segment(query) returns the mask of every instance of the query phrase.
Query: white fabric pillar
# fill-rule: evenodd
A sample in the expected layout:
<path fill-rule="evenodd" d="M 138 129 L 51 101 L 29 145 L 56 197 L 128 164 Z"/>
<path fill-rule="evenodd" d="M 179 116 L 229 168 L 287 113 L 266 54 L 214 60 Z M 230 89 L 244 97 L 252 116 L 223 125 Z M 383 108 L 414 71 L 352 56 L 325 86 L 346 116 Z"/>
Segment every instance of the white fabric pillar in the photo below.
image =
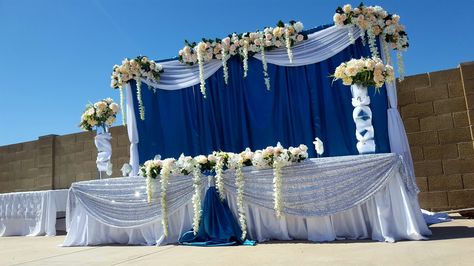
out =
<path fill-rule="evenodd" d="M 125 86 L 126 100 L 126 115 L 127 127 L 128 135 L 130 143 L 130 160 L 129 164 L 131 165 L 132 169 L 131 176 L 137 176 L 139 169 L 139 161 L 138 146 L 139 140 L 137 127 L 134 108 L 134 102 L 130 84 L 128 82 Z"/>
<path fill-rule="evenodd" d="M 389 107 L 387 110 L 388 126 L 388 133 L 391 151 L 391 152 L 396 153 L 403 156 L 405 163 L 410 175 L 413 177 L 415 176 L 413 163 L 410 148 L 407 137 L 403 122 L 397 108 L 398 104 L 397 97 L 396 83 L 394 82 L 386 83 L 386 87 Z M 385 58 L 385 54 L 381 51 L 382 60 L 387 64 L 387 58 Z M 380 39 L 380 43 L 384 40 Z"/>

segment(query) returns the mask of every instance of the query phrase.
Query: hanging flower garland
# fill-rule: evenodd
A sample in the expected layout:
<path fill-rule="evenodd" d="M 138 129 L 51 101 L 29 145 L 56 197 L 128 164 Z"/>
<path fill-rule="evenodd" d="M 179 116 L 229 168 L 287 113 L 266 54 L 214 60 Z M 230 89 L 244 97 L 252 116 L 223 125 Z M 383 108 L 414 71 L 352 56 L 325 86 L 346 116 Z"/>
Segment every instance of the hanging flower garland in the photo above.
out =
<path fill-rule="evenodd" d="M 227 62 L 230 57 L 238 55 L 241 59 L 243 63 L 244 77 L 247 77 L 248 65 L 248 58 L 257 53 L 262 52 L 262 49 L 269 50 L 278 48 L 285 44 L 290 62 L 294 61 L 291 47 L 296 43 L 307 39 L 307 35 L 302 32 L 303 26 L 302 22 L 291 21 L 286 25 L 280 20 L 276 27 L 270 27 L 266 28 L 262 31 L 248 32 L 240 34 L 234 33 L 223 39 L 204 39 L 198 44 L 194 42 L 190 43 L 186 39 L 184 48 L 179 51 L 178 60 L 185 64 L 192 65 L 199 64 L 200 68 L 201 86 L 204 84 L 203 77 L 204 77 L 202 64 L 213 59 L 221 60 L 223 65 L 224 80 L 227 85 L 228 79 L 228 73 Z M 265 79 L 267 89 L 270 89 L 269 80 Z M 196 46 L 201 46 L 203 42 L 206 45 L 196 50 Z M 205 88 L 201 87 L 202 92 L 205 96 Z M 265 70 L 268 67 L 263 62 Z"/>
<path fill-rule="evenodd" d="M 171 158 L 170 158 L 163 160 L 160 178 L 161 186 L 161 206 L 162 224 L 164 232 L 164 234 L 167 238 L 169 230 L 168 223 L 168 218 L 167 195 L 167 191 L 169 183 L 169 177 L 173 170 L 173 164 L 175 160 Z"/>
<path fill-rule="evenodd" d="M 200 155 L 194 158 L 196 164 L 192 172 L 193 176 L 193 181 L 194 193 L 192 199 L 193 206 L 194 210 L 193 223 L 193 229 L 194 235 L 197 235 L 199 228 L 200 221 L 202 213 L 201 204 L 201 194 L 202 190 L 201 188 L 202 182 L 201 177 L 201 173 L 205 168 L 208 163 L 207 156 Z"/>
<path fill-rule="evenodd" d="M 378 50 L 376 44 L 376 37 L 381 35 L 381 38 L 385 43 L 390 45 L 390 48 L 397 51 L 397 57 L 398 59 L 400 80 L 403 80 L 404 76 L 403 60 L 402 59 L 401 53 L 407 50 L 409 46 L 408 39 L 404 26 L 399 23 L 400 18 L 401 17 L 395 14 L 390 14 L 381 7 L 379 6 L 365 6 L 361 3 L 358 7 L 354 8 L 348 4 L 337 8 L 333 18 L 335 24 L 339 26 L 350 25 L 356 25 L 362 32 L 362 37 L 364 41 L 364 35 L 367 34 L 369 46 L 373 57 L 378 57 Z M 348 34 L 352 34 L 350 30 Z"/>
<path fill-rule="evenodd" d="M 222 202 L 225 198 L 225 194 L 223 176 L 223 172 L 225 167 L 227 167 L 229 158 L 229 154 L 225 152 L 213 152 L 214 156 L 218 159 L 216 159 L 216 163 L 214 167 L 215 175 L 216 188 L 219 194 L 220 199 Z"/>
<path fill-rule="evenodd" d="M 140 167 L 139 171 L 141 176 L 146 177 L 146 183 L 147 199 L 148 203 L 151 203 L 153 195 L 153 179 L 155 179 L 160 175 L 162 167 L 162 163 L 163 164 L 161 160 L 148 160 Z"/>
<path fill-rule="evenodd" d="M 143 121 L 145 117 L 145 112 L 142 100 L 141 91 L 141 80 L 144 79 L 151 82 L 158 83 L 160 79 L 160 75 L 163 71 L 163 68 L 161 64 L 157 64 L 154 60 L 149 60 L 146 56 L 139 56 L 134 59 L 124 59 L 121 65 L 114 65 L 113 70 L 111 77 L 111 87 L 115 89 L 120 89 L 121 105 L 122 110 L 124 110 L 123 105 L 123 88 L 125 84 L 131 80 L 135 80 L 137 83 L 137 95 L 139 106 L 140 117 Z M 122 116 L 124 117 L 124 113 L 122 111 Z M 123 122 L 125 123 L 125 121 L 123 118 Z"/>
<path fill-rule="evenodd" d="M 268 67 L 266 59 L 265 48 L 265 42 L 263 38 L 263 36 L 261 36 L 258 43 L 256 42 L 259 46 L 260 44 L 260 49 L 262 65 L 264 77 L 265 87 L 266 85 L 267 90 L 270 90 L 270 79 L 268 73 Z"/>

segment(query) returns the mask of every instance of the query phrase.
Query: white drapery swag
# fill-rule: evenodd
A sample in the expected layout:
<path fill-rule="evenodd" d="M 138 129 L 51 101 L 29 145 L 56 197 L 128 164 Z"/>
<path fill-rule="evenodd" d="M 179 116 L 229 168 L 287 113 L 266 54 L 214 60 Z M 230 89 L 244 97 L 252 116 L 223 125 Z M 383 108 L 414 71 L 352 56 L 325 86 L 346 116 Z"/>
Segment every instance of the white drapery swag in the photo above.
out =
<path fill-rule="evenodd" d="M 0 236 L 36 236 L 43 235 L 54 236 L 56 233 L 56 214 L 60 211 L 66 211 L 67 192 L 66 188 L 61 190 L 38 191 L 28 192 L 17 192 L 4 194 L 0 194 Z"/>
<path fill-rule="evenodd" d="M 317 63 L 325 60 L 335 55 L 351 45 L 351 40 L 348 33 L 351 29 L 354 39 L 360 38 L 361 33 L 357 26 L 346 26 L 342 27 L 332 26 L 328 28 L 308 35 L 308 40 L 298 43 L 292 48 L 293 56 L 293 63 L 289 62 L 288 56 L 286 48 L 281 48 L 266 52 L 266 62 L 272 64 L 289 67 L 307 65 Z M 161 74 L 160 83 L 155 83 L 142 79 L 142 81 L 153 87 L 165 90 L 178 90 L 196 85 L 200 83 L 199 72 L 199 65 L 189 66 L 176 60 L 161 63 L 165 71 Z M 408 144 L 404 127 L 397 109 L 396 110 L 397 99 L 395 83 L 387 85 L 387 93 L 390 104 L 388 111 L 388 123 L 389 139 L 392 152 L 402 155 L 407 163 L 410 172 L 414 173 L 410 150 Z M 133 108 L 133 103 L 129 83 L 126 87 L 127 95 L 127 122 L 130 128 L 128 131 L 131 143 L 130 154 L 130 163 L 133 169 L 133 175 L 137 175 L 138 171 L 138 134 L 134 113 L 130 112 Z M 207 79 L 223 66 L 221 60 L 212 60 L 204 64 L 204 77 Z M 253 56 L 261 61 L 261 55 L 257 54 Z"/>
<path fill-rule="evenodd" d="M 243 174 L 247 177 L 244 188 L 244 204 L 246 209 L 248 230 L 251 238 L 261 241 L 272 239 L 306 239 L 316 241 L 327 241 L 339 238 L 371 238 L 375 240 L 391 242 L 400 239 L 420 240 L 431 234 L 424 221 L 416 199 L 417 188 L 414 179 L 405 173 L 403 161 L 397 154 L 374 154 L 370 155 L 335 157 L 313 159 L 282 169 L 283 182 L 282 193 L 284 218 L 280 219 L 276 218 L 273 208 L 273 169 L 257 170 L 252 167 L 244 167 Z M 67 227 L 68 233 L 63 246 L 90 245 L 112 243 L 153 245 L 157 244 L 176 243 L 180 235 L 192 227 L 193 211 L 191 199 L 193 194 L 193 184 L 188 176 L 171 176 L 167 194 L 167 204 L 169 212 L 169 238 L 164 238 L 161 222 L 160 182 L 155 183 L 154 197 L 150 205 L 147 201 L 145 178 L 117 178 L 74 183 L 70 189 L 67 210 Z M 230 207 L 237 217 L 235 177 L 232 171 L 225 171 L 224 176 L 225 189 Z"/>

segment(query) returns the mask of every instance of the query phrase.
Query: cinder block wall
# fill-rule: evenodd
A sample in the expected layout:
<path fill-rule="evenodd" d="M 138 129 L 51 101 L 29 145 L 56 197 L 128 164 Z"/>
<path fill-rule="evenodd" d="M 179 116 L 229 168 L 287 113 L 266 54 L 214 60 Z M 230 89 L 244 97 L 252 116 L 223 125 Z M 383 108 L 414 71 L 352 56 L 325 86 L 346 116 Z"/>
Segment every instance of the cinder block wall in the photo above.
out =
<path fill-rule="evenodd" d="M 458 68 L 416 75 L 408 77 L 402 82 L 398 84 L 398 92 L 399 106 L 411 148 L 418 185 L 422 191 L 419 196 L 421 206 L 427 209 L 436 210 L 442 210 L 474 207 L 474 136 L 473 132 L 474 118 L 474 62 L 461 64 Z"/>
<path fill-rule="evenodd" d="M 52 189 L 68 188 L 72 182 L 99 178 L 95 162 L 97 154 L 97 152 L 94 142 L 94 132 L 83 132 L 68 135 L 58 136 L 54 135 L 42 136 L 38 140 L 10 145 L 0 147 L 0 192 L 7 192 Z M 112 151 L 113 176 L 121 176 L 120 169 L 124 163 L 129 161 L 129 144 L 127 132 L 125 127 L 121 126 L 111 128 L 113 153 Z"/>

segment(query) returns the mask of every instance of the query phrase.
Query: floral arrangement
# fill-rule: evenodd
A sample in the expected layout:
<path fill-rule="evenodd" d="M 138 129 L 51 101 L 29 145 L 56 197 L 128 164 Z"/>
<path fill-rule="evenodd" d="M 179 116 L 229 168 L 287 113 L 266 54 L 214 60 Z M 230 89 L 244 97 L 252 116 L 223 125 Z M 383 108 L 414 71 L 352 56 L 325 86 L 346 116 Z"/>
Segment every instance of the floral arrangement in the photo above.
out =
<path fill-rule="evenodd" d="M 192 43 L 185 40 L 185 47 L 179 51 L 179 61 L 186 64 L 191 65 L 199 64 L 201 87 L 201 93 L 205 96 L 204 63 L 213 59 L 221 60 L 223 67 L 225 84 L 228 84 L 228 73 L 227 60 L 233 56 L 239 56 L 243 62 L 244 76 L 247 77 L 248 65 L 248 58 L 253 55 L 260 52 L 262 53 L 262 61 L 264 72 L 264 78 L 267 89 L 270 89 L 270 85 L 265 57 L 265 51 L 285 46 L 287 50 L 289 60 L 292 62 L 293 58 L 291 47 L 296 43 L 307 39 L 307 35 L 302 33 L 303 25 L 301 22 L 291 21 L 285 24 L 280 20 L 275 27 L 266 27 L 263 31 L 247 32 L 239 34 L 233 33 L 222 39 L 203 39 L 198 43 L 194 42 Z"/>
<path fill-rule="evenodd" d="M 335 24 L 339 26 L 350 25 L 354 25 L 361 29 L 363 41 L 365 41 L 365 34 L 367 34 L 370 48 L 373 57 L 379 57 L 378 50 L 376 44 L 376 37 L 381 35 L 383 42 L 382 41 L 383 51 L 388 62 L 390 62 L 390 56 L 387 44 L 392 49 L 397 51 L 398 67 L 399 69 L 400 79 L 403 80 L 404 71 L 403 66 L 402 51 L 406 51 L 409 46 L 407 33 L 406 34 L 404 25 L 400 24 L 400 16 L 389 13 L 379 6 L 365 6 L 361 3 L 358 7 L 354 8 L 348 4 L 337 8 L 333 18 Z M 355 41 L 350 29 L 349 34 L 352 41 Z"/>
<path fill-rule="evenodd" d="M 333 76 L 335 80 L 341 79 L 344 85 L 360 84 L 366 87 L 374 86 L 376 88 L 382 87 L 385 82 L 389 82 L 394 80 L 394 74 L 393 67 L 389 65 L 384 65 L 381 59 L 377 58 L 362 58 L 360 59 L 351 59 L 350 61 L 341 63 L 336 69 Z"/>
<path fill-rule="evenodd" d="M 154 83 L 158 83 L 160 79 L 160 75 L 163 71 L 163 67 L 159 64 L 154 61 L 149 59 L 145 56 L 139 56 L 134 59 L 129 59 L 127 58 L 123 60 L 121 65 L 114 65 L 111 77 L 111 87 L 115 89 L 119 88 L 120 90 L 122 115 L 123 119 L 123 124 L 125 124 L 123 108 L 123 86 L 131 80 L 135 80 L 137 84 L 137 95 L 139 106 L 140 118 L 144 121 L 145 112 L 141 95 L 141 80 L 143 79 L 154 82 Z"/>
<path fill-rule="evenodd" d="M 107 98 L 93 104 L 86 105 L 86 108 L 81 117 L 81 121 L 79 127 L 86 131 L 93 131 L 94 127 L 98 128 L 100 127 L 104 128 L 104 132 L 106 126 L 110 126 L 114 123 L 119 107 L 111 98 Z"/>
<path fill-rule="evenodd" d="M 164 231 L 165 230 L 166 235 L 168 231 L 166 195 L 166 191 L 169 183 L 169 176 L 173 174 L 178 175 L 193 175 L 193 180 L 194 194 L 192 198 L 194 211 L 193 224 L 193 230 L 196 235 L 198 231 L 201 214 L 201 198 L 202 174 L 211 174 L 215 173 L 216 179 L 216 187 L 220 195 L 221 200 L 225 200 L 224 193 L 223 171 L 227 169 L 235 169 L 235 182 L 237 189 L 237 204 L 239 217 L 239 221 L 242 231 L 242 239 L 244 239 L 247 233 L 246 228 L 246 216 L 243 202 L 244 200 L 244 193 L 245 177 L 242 171 L 243 167 L 252 165 L 258 168 L 274 168 L 274 186 L 275 210 L 278 217 L 281 217 L 282 213 L 281 187 L 282 183 L 281 174 L 281 168 L 290 164 L 304 161 L 308 157 L 307 146 L 302 144 L 297 147 L 290 147 L 286 149 L 279 143 L 274 147 L 270 146 L 262 150 L 258 150 L 254 152 L 247 148 L 240 153 L 224 152 L 214 152 L 208 156 L 200 155 L 195 157 L 187 156 L 181 154 L 178 160 L 169 158 L 164 160 L 158 159 L 146 161 L 140 168 L 140 175 L 147 178 L 147 188 L 148 202 L 151 202 L 153 187 L 152 179 L 160 178 L 161 186 L 161 199 Z"/>

